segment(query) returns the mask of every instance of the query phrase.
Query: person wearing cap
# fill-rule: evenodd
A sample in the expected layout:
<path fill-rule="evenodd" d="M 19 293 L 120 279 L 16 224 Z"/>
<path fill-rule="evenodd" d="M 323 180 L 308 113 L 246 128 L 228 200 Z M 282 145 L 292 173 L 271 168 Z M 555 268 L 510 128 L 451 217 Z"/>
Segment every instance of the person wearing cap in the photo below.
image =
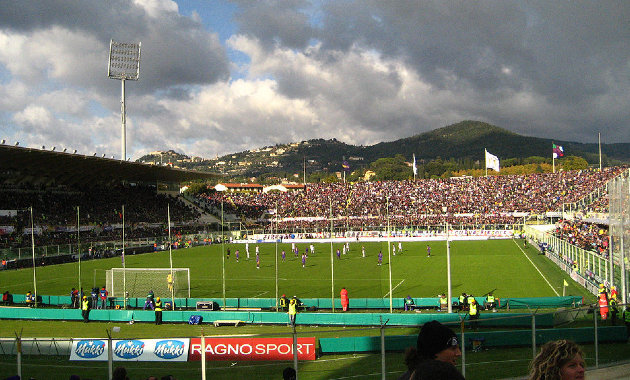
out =
<path fill-rule="evenodd" d="M 283 294 L 279 301 L 279 309 L 283 311 L 284 311 L 287 306 L 288 306 L 288 302 L 289 302 L 285 294 Z"/>
<path fill-rule="evenodd" d="M 89 322 L 90 302 L 87 297 L 84 294 L 81 305 L 82 315 L 84 323 L 88 323 Z"/>
<path fill-rule="evenodd" d="M 71 308 L 79 308 L 79 298 L 78 291 L 73 287 L 70 293 L 71 299 Z"/>
<path fill-rule="evenodd" d="M 453 367 L 457 364 L 457 360 L 462 354 L 459 345 L 457 337 L 453 331 L 436 320 L 424 323 L 418 335 L 416 348 L 411 348 L 406 351 L 405 358 L 405 362 L 409 370 L 398 379 L 401 380 L 406 380 L 414 378 L 429 378 L 431 377 L 421 376 L 411 377 L 425 372 L 431 367 L 439 366 L 444 367 L 444 365 L 433 363 L 434 360 L 448 364 Z M 420 369 L 419 373 L 414 373 Z"/>

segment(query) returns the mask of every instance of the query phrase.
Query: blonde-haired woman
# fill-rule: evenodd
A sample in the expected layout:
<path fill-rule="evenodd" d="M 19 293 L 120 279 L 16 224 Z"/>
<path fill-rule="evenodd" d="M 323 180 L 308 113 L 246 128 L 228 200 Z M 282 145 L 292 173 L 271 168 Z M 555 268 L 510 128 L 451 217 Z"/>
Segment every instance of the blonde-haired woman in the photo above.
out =
<path fill-rule="evenodd" d="M 582 349 L 574 342 L 566 340 L 559 340 L 549 342 L 543 345 L 540 352 L 532 362 L 530 366 L 530 371 L 529 380 L 581 380 L 585 379 L 585 368 L 584 355 Z"/>

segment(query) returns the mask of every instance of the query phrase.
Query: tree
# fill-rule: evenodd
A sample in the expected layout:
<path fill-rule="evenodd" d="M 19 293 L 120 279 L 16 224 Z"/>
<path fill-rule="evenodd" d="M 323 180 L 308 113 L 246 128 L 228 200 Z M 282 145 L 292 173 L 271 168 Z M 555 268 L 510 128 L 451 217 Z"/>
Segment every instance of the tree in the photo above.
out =
<path fill-rule="evenodd" d="M 406 162 L 404 156 L 400 155 L 396 155 L 395 157 L 380 158 L 370 165 L 371 169 L 376 173 L 375 179 L 380 181 L 391 180 L 405 180 L 413 177 L 413 173 L 411 167 Z"/>
<path fill-rule="evenodd" d="M 561 160 L 561 164 L 563 169 L 568 171 L 569 170 L 582 170 L 588 168 L 588 163 L 584 158 L 576 156 L 566 156 L 565 158 Z"/>
<path fill-rule="evenodd" d="M 186 189 L 185 193 L 192 195 L 197 195 L 203 193 L 204 193 L 208 186 L 205 182 L 193 182 L 189 184 L 187 189 Z"/>

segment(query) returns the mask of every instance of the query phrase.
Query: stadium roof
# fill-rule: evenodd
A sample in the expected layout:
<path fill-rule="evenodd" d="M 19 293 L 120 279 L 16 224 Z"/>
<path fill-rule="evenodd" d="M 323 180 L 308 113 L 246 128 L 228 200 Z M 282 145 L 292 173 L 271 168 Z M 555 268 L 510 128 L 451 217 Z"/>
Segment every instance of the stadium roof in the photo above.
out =
<path fill-rule="evenodd" d="M 18 185 L 66 185 L 70 186 L 81 185 L 113 185 L 123 182 L 168 183 L 180 183 L 192 180 L 206 180 L 220 177 L 220 175 L 211 173 L 177 169 L 169 167 L 144 164 L 94 156 L 86 156 L 71 153 L 6 145 L 0 145 L 0 183 Z"/>

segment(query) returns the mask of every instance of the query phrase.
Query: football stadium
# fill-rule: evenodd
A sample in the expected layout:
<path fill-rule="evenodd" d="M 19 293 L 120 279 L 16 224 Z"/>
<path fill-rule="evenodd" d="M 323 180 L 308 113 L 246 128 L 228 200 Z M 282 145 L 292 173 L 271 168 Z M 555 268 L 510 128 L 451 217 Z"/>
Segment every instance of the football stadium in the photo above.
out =
<path fill-rule="evenodd" d="M 2 179 L 1 241 L 0 378 L 66 378 L 75 373 L 83 378 L 109 379 L 115 367 L 124 366 L 131 378 L 172 375 L 178 379 L 278 378 L 285 368 L 295 368 L 300 379 L 397 379 L 408 370 L 410 347 L 416 347 L 419 329 L 428 322 L 438 321 L 452 331 L 461 351 L 456 367 L 468 379 L 524 378 L 533 357 L 545 342 L 567 338 L 582 345 L 590 378 L 605 379 L 628 373 L 627 262 L 628 169 L 620 167 L 534 174 L 398 181 L 263 186 L 222 182 L 213 174 L 44 150 L 1 145 Z M 183 183 L 194 181 L 217 183 L 194 195 L 179 190 Z"/>

